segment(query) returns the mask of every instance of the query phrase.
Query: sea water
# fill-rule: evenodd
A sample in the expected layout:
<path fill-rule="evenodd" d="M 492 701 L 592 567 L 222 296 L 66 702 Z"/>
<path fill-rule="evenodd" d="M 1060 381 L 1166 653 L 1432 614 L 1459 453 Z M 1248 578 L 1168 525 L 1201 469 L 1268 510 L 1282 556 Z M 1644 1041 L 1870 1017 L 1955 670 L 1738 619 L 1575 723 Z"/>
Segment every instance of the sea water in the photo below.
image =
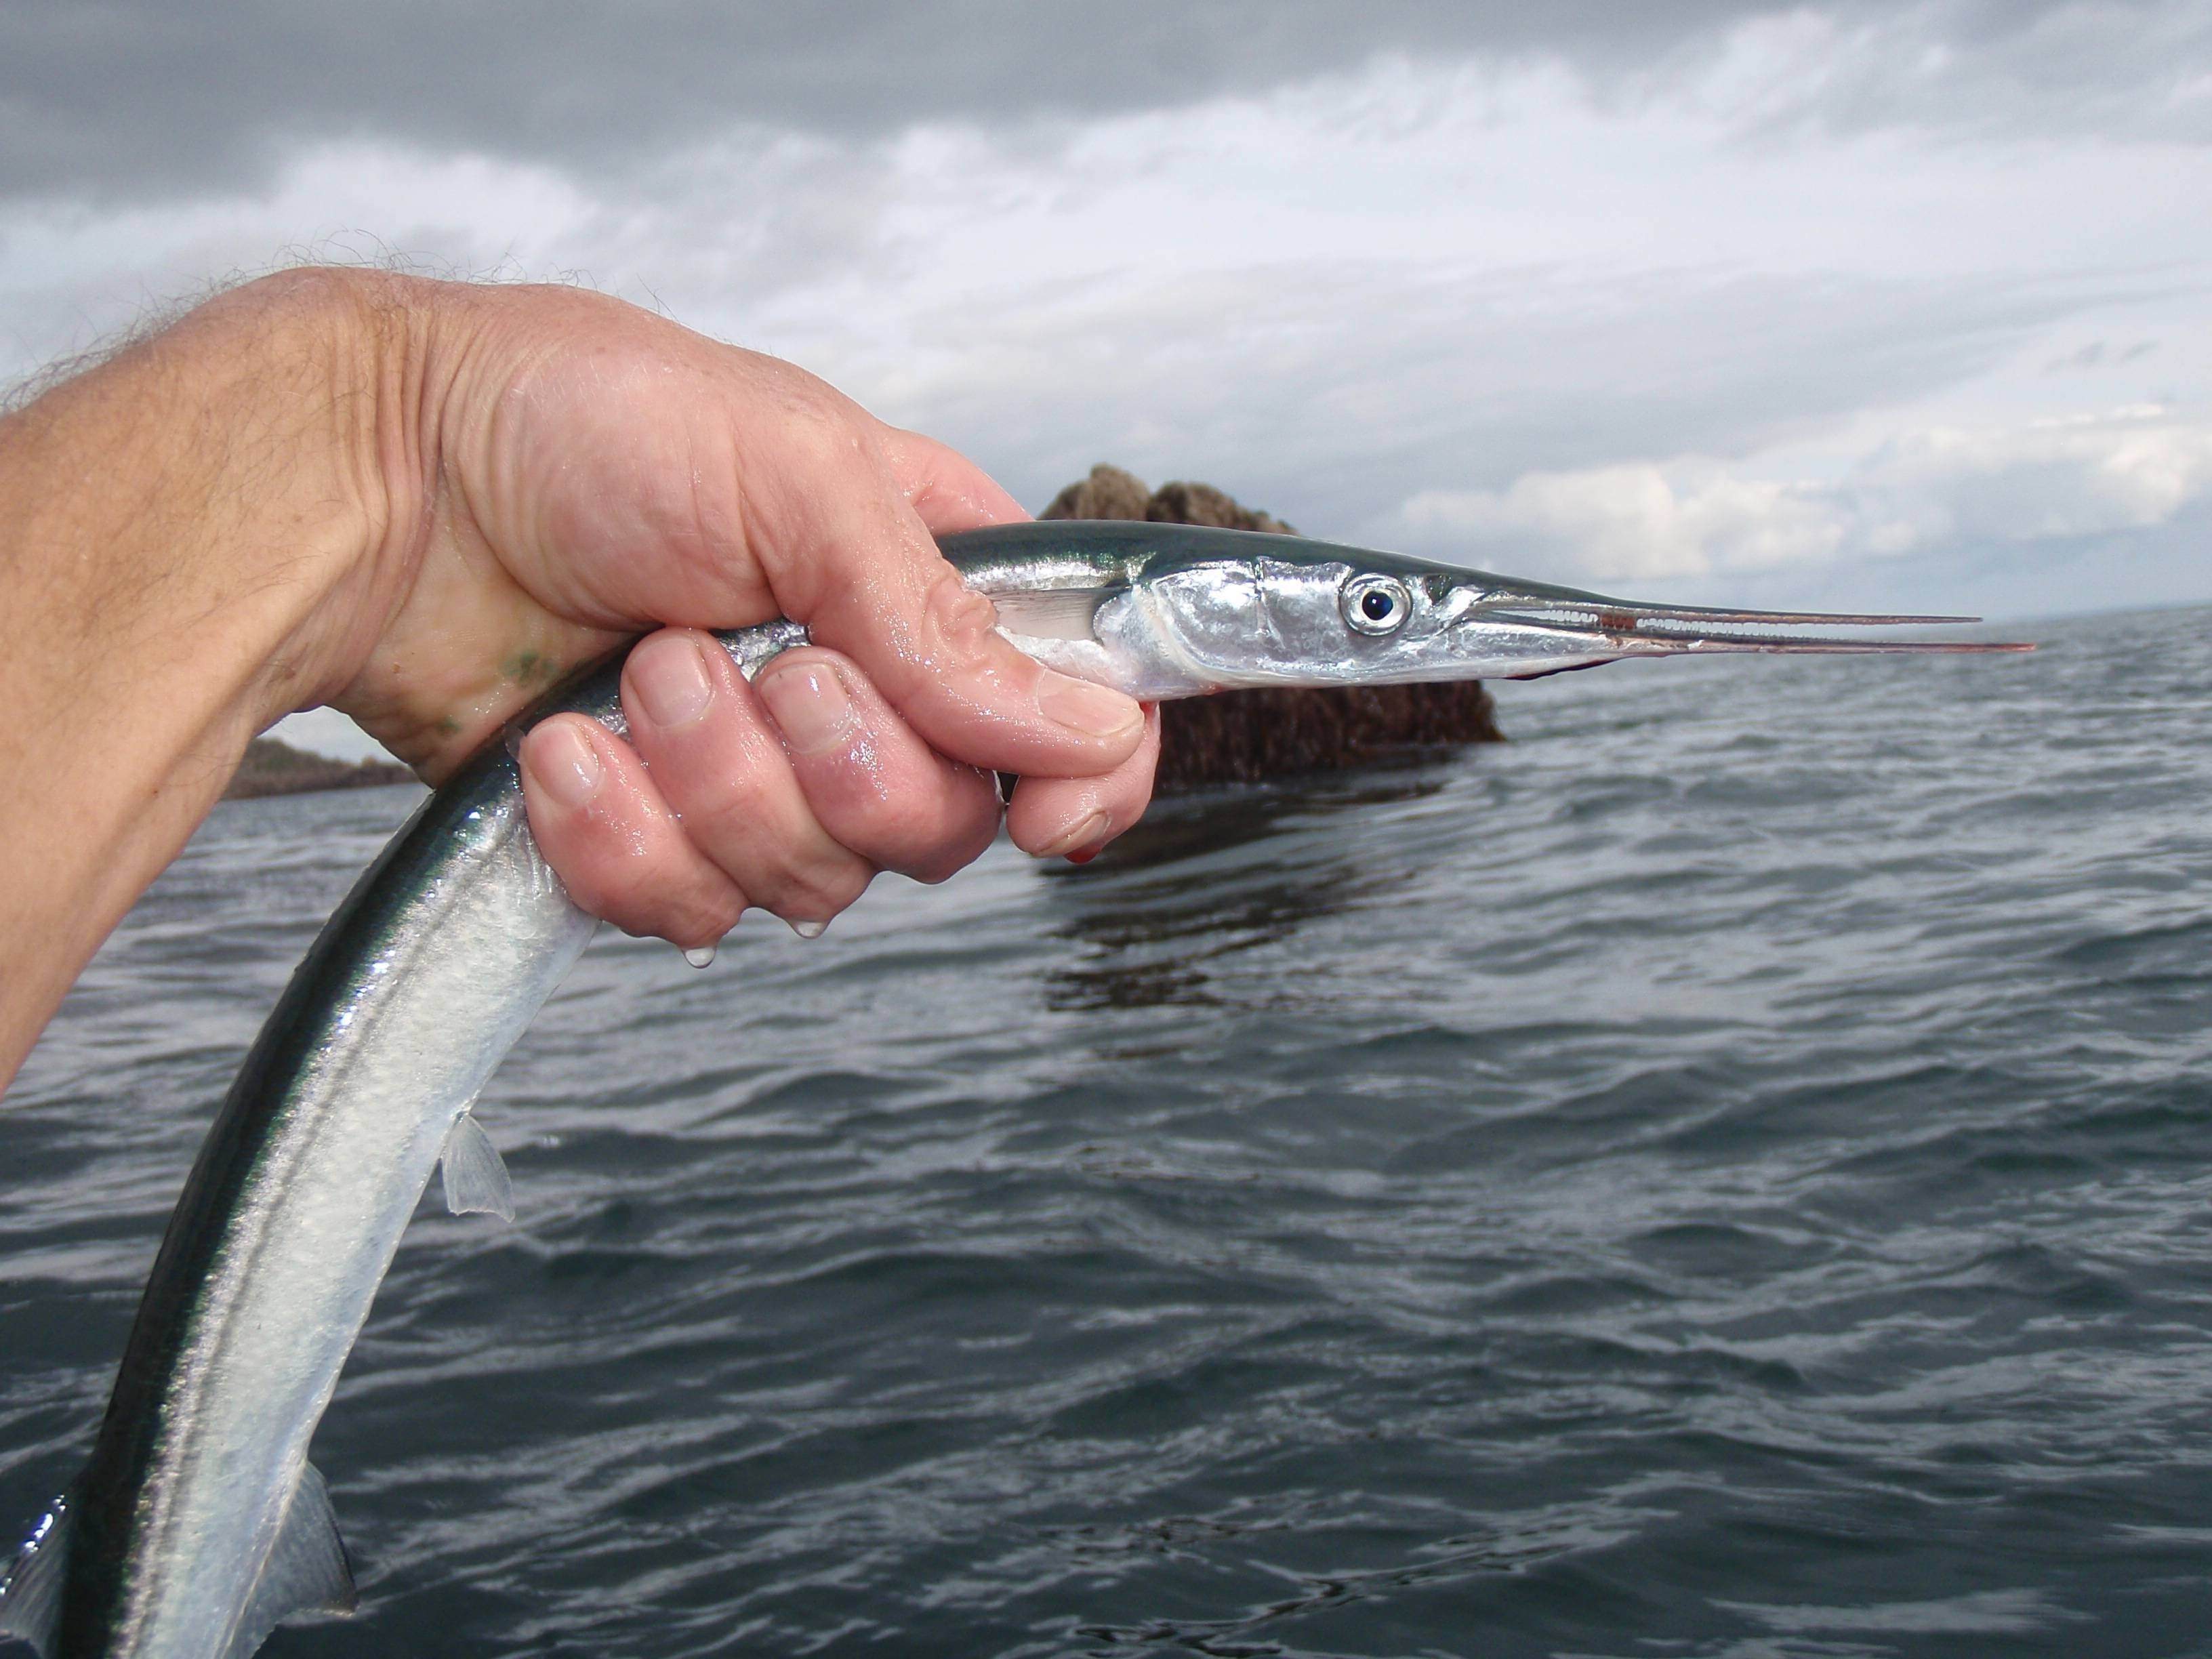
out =
<path fill-rule="evenodd" d="M 753 921 L 701 972 L 668 947 L 605 936 L 492 1085 L 480 1116 L 514 1174 L 515 1224 L 423 1207 L 316 1442 L 364 1591 L 359 1617 L 282 1632 L 266 1651 L 291 1656 L 1096 1655 L 2143 1655 L 2212 1652 L 2212 611 L 2053 623 L 2029 658 L 1745 659 L 1630 665 L 1498 691 L 1512 744 L 1174 804 L 1093 866 L 1036 867 L 1004 847 L 939 890 L 886 880 L 818 944 Z M 419 793 L 396 789 L 225 805 L 116 933 L 0 1106 L 0 1512 L 29 1518 L 88 1447 L 159 1233 L 216 1099 L 313 932 Z"/>

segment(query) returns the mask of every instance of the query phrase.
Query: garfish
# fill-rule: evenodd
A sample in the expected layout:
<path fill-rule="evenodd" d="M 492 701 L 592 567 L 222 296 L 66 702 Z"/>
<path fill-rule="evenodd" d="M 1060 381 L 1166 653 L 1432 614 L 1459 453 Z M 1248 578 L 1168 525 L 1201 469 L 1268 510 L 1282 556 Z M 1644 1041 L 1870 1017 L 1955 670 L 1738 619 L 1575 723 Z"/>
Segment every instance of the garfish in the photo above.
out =
<path fill-rule="evenodd" d="M 246 1659 L 287 1617 L 354 1605 L 353 1574 L 308 1443 L 429 1176 L 441 1166 L 449 1207 L 512 1215 L 511 1186 L 471 1106 L 594 932 L 532 842 L 514 751 L 519 733 L 552 713 L 577 710 L 622 732 L 619 652 L 556 688 L 432 794 L 369 868 L 313 945 L 258 1036 L 197 1158 L 155 1261 L 88 1467 L 39 1522 L 0 1585 L 0 1630 L 58 1659 Z M 1972 618 L 1816 615 L 1650 605 L 1304 538 L 1172 525 L 1064 521 L 1001 526 L 943 538 L 943 554 L 997 608 L 999 629 L 1017 647 L 1058 670 L 1156 700 L 1243 687 L 1351 685 L 1545 675 L 1629 658 L 1729 653 L 1983 652 L 2027 647 L 1806 635 L 1796 628 L 1960 622 Z M 747 676 L 808 635 L 781 618 L 717 636 Z"/>

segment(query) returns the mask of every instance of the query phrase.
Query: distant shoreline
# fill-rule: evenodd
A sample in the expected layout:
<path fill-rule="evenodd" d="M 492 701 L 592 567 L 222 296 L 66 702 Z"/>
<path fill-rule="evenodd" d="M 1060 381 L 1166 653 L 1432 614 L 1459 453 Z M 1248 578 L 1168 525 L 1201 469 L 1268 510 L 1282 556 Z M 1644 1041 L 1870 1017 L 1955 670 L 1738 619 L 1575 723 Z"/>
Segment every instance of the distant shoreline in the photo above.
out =
<path fill-rule="evenodd" d="M 303 750 L 273 738 L 255 738 L 222 796 L 226 799 L 247 799 L 323 790 L 376 787 L 417 781 L 412 770 L 399 763 L 371 759 L 350 763 Z"/>

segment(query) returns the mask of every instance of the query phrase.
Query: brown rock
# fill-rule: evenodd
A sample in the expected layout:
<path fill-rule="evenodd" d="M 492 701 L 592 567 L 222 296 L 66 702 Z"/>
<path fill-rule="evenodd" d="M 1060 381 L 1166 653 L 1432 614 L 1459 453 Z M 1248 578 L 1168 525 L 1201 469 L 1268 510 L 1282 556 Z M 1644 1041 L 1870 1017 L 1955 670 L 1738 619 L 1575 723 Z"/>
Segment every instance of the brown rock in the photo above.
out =
<path fill-rule="evenodd" d="M 1478 682 L 1330 690 L 1271 690 L 1235 692 L 1164 703 L 1158 785 L 1164 791 L 1349 767 L 1408 748 L 1503 740 L 1492 697 Z M 1125 470 L 1101 463 L 1085 479 L 1060 490 L 1040 518 L 1139 520 L 1295 534 L 1291 526 L 1267 513 L 1243 507 L 1224 491 L 1203 483 L 1174 482 L 1154 493 Z"/>
<path fill-rule="evenodd" d="M 1130 472 L 1104 463 L 1094 466 L 1087 478 L 1064 488 L 1039 517 L 1045 520 L 1146 520 L 1152 491 Z"/>
<path fill-rule="evenodd" d="M 1152 495 L 1143 515 L 1150 521 L 1188 524 L 1280 534 L 1297 534 L 1291 526 L 1268 514 L 1243 507 L 1224 491 L 1203 483 L 1170 482 Z"/>

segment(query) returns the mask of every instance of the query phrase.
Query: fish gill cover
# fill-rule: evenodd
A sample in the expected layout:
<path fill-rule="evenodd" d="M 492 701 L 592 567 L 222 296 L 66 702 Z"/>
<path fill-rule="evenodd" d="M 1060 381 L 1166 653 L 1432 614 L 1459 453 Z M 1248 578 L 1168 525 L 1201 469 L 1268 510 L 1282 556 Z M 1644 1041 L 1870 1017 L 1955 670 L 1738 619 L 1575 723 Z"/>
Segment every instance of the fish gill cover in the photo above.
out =
<path fill-rule="evenodd" d="M 1478 681 L 1316 690 L 1261 688 L 1163 703 L 1158 787 L 1170 791 L 1348 767 L 1410 749 L 1503 740 L 1492 696 Z M 1045 520 L 1115 520 L 1187 524 L 1286 534 L 1300 533 L 1268 513 L 1244 507 L 1220 489 L 1203 483 L 1170 482 L 1155 491 L 1126 470 L 1100 463 L 1083 479 L 1063 488 L 1039 516 Z"/>

